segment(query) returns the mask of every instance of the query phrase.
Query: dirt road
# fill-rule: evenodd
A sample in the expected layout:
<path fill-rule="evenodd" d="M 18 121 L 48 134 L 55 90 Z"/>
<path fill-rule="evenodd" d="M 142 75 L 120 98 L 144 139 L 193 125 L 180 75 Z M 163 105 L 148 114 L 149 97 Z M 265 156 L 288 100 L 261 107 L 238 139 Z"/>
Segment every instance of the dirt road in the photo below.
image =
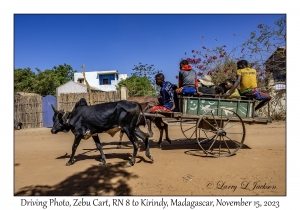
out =
<path fill-rule="evenodd" d="M 165 195 L 236 195 L 286 195 L 286 122 L 274 122 L 267 125 L 246 125 L 246 137 L 243 148 L 239 150 L 235 156 L 223 158 L 212 158 L 205 155 L 196 142 L 192 142 L 185 139 L 178 125 L 169 126 L 171 142 L 171 146 L 167 141 L 163 141 L 161 149 L 155 146 L 158 136 L 158 130 L 154 127 L 154 136 L 150 140 L 151 153 L 154 157 L 153 164 L 146 156 L 142 145 L 140 152 L 139 150 L 136 164 L 132 167 L 125 166 L 132 152 L 132 146 L 125 136 L 122 149 L 116 149 L 118 134 L 112 138 L 107 134 L 99 134 L 107 159 L 107 166 L 99 166 L 100 156 L 92 139 L 83 140 L 76 151 L 76 162 L 70 166 L 65 166 L 71 152 L 73 133 L 59 133 L 55 135 L 50 133 L 50 128 L 16 130 L 14 138 L 14 192 L 15 196 L 32 195 L 50 196 L 89 195 L 131 195 L 136 196 Z"/>

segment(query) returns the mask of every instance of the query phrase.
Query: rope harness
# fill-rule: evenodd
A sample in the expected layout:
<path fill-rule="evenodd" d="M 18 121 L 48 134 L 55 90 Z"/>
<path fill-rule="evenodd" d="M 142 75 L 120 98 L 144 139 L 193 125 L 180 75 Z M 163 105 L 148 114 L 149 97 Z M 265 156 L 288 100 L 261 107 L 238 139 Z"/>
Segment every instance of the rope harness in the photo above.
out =
<path fill-rule="evenodd" d="M 66 113 L 65 111 L 63 115 L 60 120 L 59 118 L 58 121 L 52 128 L 52 129 L 56 128 L 56 127 L 60 122 L 66 114 Z"/>
<path fill-rule="evenodd" d="M 65 116 L 67 112 L 68 111 L 64 112 L 63 110 L 64 113 L 62 117 L 60 117 L 62 118 L 58 120 L 58 122 L 51 128 L 54 129 L 56 127 Z M 71 110 L 72 110 L 71 113 L 73 110 L 75 106 L 75 104 L 74 104 Z M 67 119 L 66 122 L 67 124 L 69 121 L 69 119 Z"/>

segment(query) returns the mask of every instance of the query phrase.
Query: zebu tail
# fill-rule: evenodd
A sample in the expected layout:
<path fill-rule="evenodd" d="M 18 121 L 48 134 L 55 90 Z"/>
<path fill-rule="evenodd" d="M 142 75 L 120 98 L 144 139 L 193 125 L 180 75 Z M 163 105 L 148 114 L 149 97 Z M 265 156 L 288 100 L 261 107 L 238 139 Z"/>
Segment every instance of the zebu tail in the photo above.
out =
<path fill-rule="evenodd" d="M 139 106 L 141 113 L 142 117 L 144 118 L 145 124 L 145 128 L 147 129 L 147 133 L 145 134 L 148 139 L 150 136 L 151 136 L 149 130 L 147 123 L 147 120 L 141 105 L 138 103 L 137 103 Z M 137 125 L 138 126 L 140 122 L 140 118 L 138 118 Z"/>
<path fill-rule="evenodd" d="M 142 108 L 141 104 L 138 103 L 142 116 L 143 115 L 145 122 L 145 126 L 147 130 L 147 133 L 145 133 L 141 131 L 143 134 L 145 138 L 142 138 L 142 139 L 144 142 L 146 150 L 145 153 L 146 151 L 146 156 L 153 161 L 154 161 L 153 157 L 150 153 L 149 144 L 149 137 L 151 136 L 149 130 L 147 123 L 147 120 L 143 109 Z M 138 118 L 138 122 L 137 126 L 139 126 L 140 117 Z"/>

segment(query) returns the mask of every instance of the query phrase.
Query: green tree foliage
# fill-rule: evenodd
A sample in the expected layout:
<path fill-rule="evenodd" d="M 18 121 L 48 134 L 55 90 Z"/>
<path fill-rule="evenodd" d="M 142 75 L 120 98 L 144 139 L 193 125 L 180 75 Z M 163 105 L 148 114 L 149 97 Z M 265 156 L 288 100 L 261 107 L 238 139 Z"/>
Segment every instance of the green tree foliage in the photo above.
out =
<path fill-rule="evenodd" d="M 65 83 L 73 79 L 74 72 L 76 72 L 70 65 L 64 64 L 63 65 L 55 66 L 51 69 L 47 69 L 44 71 L 39 70 L 41 69 L 36 68 L 38 72 L 37 75 L 28 68 L 24 69 L 15 69 L 14 74 L 14 82 L 15 80 L 14 89 L 16 91 L 29 92 L 33 92 L 39 94 L 43 96 L 50 94 L 56 96 L 56 88 Z"/>
<path fill-rule="evenodd" d="M 116 90 L 120 90 L 121 86 L 126 86 L 129 92 L 129 97 L 136 96 L 140 96 L 157 95 L 155 80 L 155 75 L 162 72 L 161 70 L 155 70 L 154 65 L 142 64 L 140 61 L 138 65 L 134 65 L 133 71 L 136 71 L 130 75 L 132 76 L 127 78 L 127 79 L 120 82 L 119 83 Z"/>
<path fill-rule="evenodd" d="M 53 70 L 60 85 L 65 83 L 71 80 L 73 80 L 74 73 L 77 71 L 73 69 L 70 65 L 66 64 L 63 65 L 59 65 L 58 67 L 54 66 L 52 70 Z"/>
<path fill-rule="evenodd" d="M 145 76 L 139 77 L 136 75 L 132 75 L 132 76 L 118 83 L 117 90 L 121 90 L 119 89 L 123 86 L 126 86 L 129 92 L 129 96 L 131 97 L 136 96 L 141 96 L 156 95 L 156 91 L 154 87 L 152 85 L 150 80 Z"/>
<path fill-rule="evenodd" d="M 32 72 L 30 68 L 25 68 L 23 69 L 19 68 L 14 70 L 14 91 L 19 92 L 32 92 L 33 90 L 33 85 L 35 80 L 35 76 L 36 76 L 34 72 Z"/>
<path fill-rule="evenodd" d="M 43 96 L 50 95 L 56 95 L 56 89 L 59 85 L 60 87 L 59 79 L 58 81 L 56 74 L 55 76 L 55 71 L 51 70 L 46 70 L 42 72 L 40 72 L 37 74 L 35 82 L 33 86 L 34 92 Z"/>
<path fill-rule="evenodd" d="M 161 70 L 155 70 L 155 69 L 153 64 L 150 65 L 146 64 L 142 64 L 140 61 L 138 65 L 134 65 L 134 68 L 132 70 L 136 72 L 132 73 L 132 76 L 143 77 L 147 78 L 151 83 L 154 87 L 155 85 L 155 75 L 162 72 Z"/>

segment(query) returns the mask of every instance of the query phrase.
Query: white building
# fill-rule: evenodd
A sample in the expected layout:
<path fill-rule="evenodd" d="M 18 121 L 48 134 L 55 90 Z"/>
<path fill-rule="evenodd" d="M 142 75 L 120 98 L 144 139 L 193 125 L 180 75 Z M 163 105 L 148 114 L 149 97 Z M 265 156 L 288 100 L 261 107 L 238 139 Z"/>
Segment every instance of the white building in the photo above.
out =
<path fill-rule="evenodd" d="M 56 88 L 56 96 L 60 96 L 60 94 L 77 93 L 88 93 L 88 89 L 86 85 L 82 83 L 78 83 L 71 81 L 68 82 Z M 94 91 L 100 91 L 100 89 L 92 86 L 90 86 L 91 90 Z"/>
<path fill-rule="evenodd" d="M 106 71 L 97 71 L 85 72 L 86 79 L 90 86 L 97 88 L 102 91 L 116 91 L 116 87 L 119 82 L 127 78 L 127 74 L 119 74 L 117 70 L 110 70 Z M 74 73 L 74 82 L 78 83 L 85 84 L 83 75 L 80 71 L 80 73 Z"/>

